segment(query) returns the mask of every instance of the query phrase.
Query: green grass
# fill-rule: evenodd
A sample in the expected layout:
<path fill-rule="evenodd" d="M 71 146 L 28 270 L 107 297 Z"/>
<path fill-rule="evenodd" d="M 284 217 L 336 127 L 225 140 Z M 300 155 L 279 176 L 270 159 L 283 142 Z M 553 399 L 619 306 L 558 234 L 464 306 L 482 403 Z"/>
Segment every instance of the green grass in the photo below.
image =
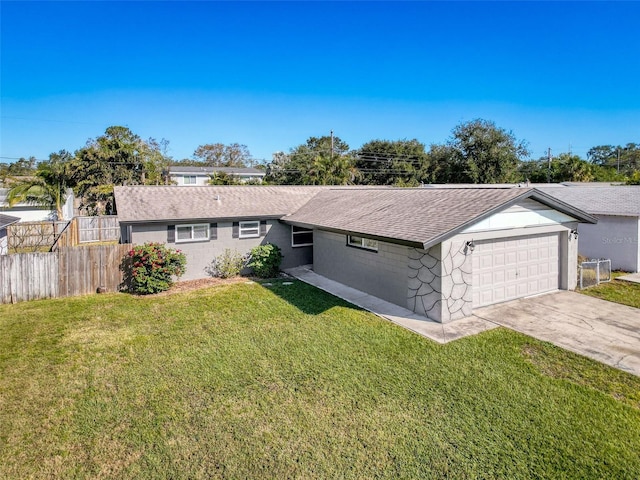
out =
<path fill-rule="evenodd" d="M 583 290 L 578 290 L 580 293 L 609 301 L 626 305 L 640 309 L 640 284 L 618 280 L 615 278 L 627 274 L 624 272 L 613 272 L 612 279 L 610 282 L 602 283 L 596 286 L 590 287 Z"/>
<path fill-rule="evenodd" d="M 225 285 L 188 293 L 156 297 L 132 297 L 119 293 L 0 306 L 0 478 L 496 478 L 640 478 L 640 379 L 503 328 L 441 346 L 298 282 L 289 286 L 276 282 L 271 288 L 255 284 Z"/>

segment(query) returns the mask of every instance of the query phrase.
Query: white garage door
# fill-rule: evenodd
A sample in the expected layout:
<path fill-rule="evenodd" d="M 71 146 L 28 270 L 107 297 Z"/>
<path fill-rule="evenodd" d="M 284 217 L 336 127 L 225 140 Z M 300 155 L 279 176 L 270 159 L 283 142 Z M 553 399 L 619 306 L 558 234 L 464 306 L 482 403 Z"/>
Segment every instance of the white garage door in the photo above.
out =
<path fill-rule="evenodd" d="M 558 289 L 559 281 L 559 233 L 535 235 L 475 242 L 476 247 L 472 255 L 473 277 L 473 307 L 479 307 Z"/>

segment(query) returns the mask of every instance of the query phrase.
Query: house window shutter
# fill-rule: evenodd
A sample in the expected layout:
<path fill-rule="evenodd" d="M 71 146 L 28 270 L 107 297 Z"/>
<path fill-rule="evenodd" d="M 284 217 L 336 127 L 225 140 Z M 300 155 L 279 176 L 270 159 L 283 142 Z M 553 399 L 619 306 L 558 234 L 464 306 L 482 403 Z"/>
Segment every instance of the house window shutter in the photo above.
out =
<path fill-rule="evenodd" d="M 167 228 L 167 243 L 175 243 L 175 236 L 176 234 L 175 229 L 175 225 L 168 225 Z"/>
<path fill-rule="evenodd" d="M 267 222 L 266 220 L 262 220 L 261 222 L 260 220 L 260 236 L 265 236 L 267 233 Z"/>
<path fill-rule="evenodd" d="M 232 238 L 239 238 L 239 222 L 233 222 L 232 231 Z"/>
<path fill-rule="evenodd" d="M 211 223 L 210 226 L 210 240 L 217 240 L 217 223 Z"/>

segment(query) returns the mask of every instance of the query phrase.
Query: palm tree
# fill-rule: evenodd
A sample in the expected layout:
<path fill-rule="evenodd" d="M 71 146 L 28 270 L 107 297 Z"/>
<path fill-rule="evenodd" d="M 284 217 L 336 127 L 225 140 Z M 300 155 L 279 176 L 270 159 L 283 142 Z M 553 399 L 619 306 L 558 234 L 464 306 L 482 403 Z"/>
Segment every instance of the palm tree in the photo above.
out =
<path fill-rule="evenodd" d="M 52 209 L 56 211 L 57 219 L 63 218 L 62 208 L 66 199 L 66 193 L 71 184 L 71 178 L 69 165 L 72 155 L 63 150 L 58 153 L 51 153 L 49 161 L 38 164 L 35 174 L 30 177 L 12 180 L 7 195 L 7 201 L 10 207 L 18 203 L 27 203 Z"/>
<path fill-rule="evenodd" d="M 327 155 L 317 155 L 314 158 L 306 174 L 304 184 L 323 185 L 349 185 L 354 184 L 356 180 L 360 178 L 360 172 L 354 165 L 352 157 L 342 155 L 331 157 Z"/>

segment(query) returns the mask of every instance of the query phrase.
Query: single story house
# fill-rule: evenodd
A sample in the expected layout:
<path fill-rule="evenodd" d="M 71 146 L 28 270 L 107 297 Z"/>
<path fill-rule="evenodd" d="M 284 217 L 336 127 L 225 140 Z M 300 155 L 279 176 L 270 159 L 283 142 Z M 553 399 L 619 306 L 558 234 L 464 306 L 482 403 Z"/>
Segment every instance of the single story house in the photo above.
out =
<path fill-rule="evenodd" d="M 418 189 L 287 186 L 242 186 L 182 188 L 177 187 L 131 186 L 114 189 L 123 240 L 137 244 L 153 240 L 174 245 L 188 254 L 187 278 L 205 277 L 205 265 L 227 248 L 245 252 L 257 244 L 275 243 L 284 251 L 282 269 L 311 263 L 316 273 L 402 306 L 440 322 L 446 322 L 471 315 L 474 308 L 560 289 L 575 289 L 577 276 L 577 228 L 579 222 L 596 223 L 595 217 L 533 188 Z"/>
<path fill-rule="evenodd" d="M 114 192 L 123 243 L 142 244 L 146 242 L 162 242 L 182 250 L 187 255 L 187 269 L 182 279 L 187 280 L 207 277 L 207 268 L 213 260 L 227 249 L 235 250 L 242 254 L 248 253 L 255 246 L 267 243 L 277 244 L 281 249 L 283 254 L 282 269 L 312 263 L 310 232 L 282 223 L 280 219 L 300 208 L 324 187 L 268 186 L 204 186 L 185 188 L 178 186 L 127 186 L 115 187 Z"/>
<path fill-rule="evenodd" d="M 10 207 L 6 199 L 10 188 L 0 188 L 0 213 L 18 217 L 21 222 L 36 222 L 57 220 L 57 216 L 56 211 L 49 208 L 40 206 L 25 202 L 16 204 Z M 62 208 L 63 214 L 63 218 L 58 220 L 69 220 L 74 217 L 74 202 L 75 198 L 71 189 L 69 189 L 66 196 L 65 202 Z"/>
<path fill-rule="evenodd" d="M 8 253 L 7 236 L 7 227 L 11 225 L 20 221 L 20 218 L 15 216 L 0 214 L 0 255 L 5 255 Z"/>
<path fill-rule="evenodd" d="M 241 183 L 253 182 L 254 183 L 261 183 L 266 174 L 265 170 L 255 168 L 225 167 L 210 167 L 188 166 L 169 166 L 169 178 L 175 184 L 182 186 L 203 186 L 208 185 L 212 175 L 217 174 L 225 174 L 237 180 Z"/>
<path fill-rule="evenodd" d="M 633 272 L 640 272 L 640 186 L 607 186 L 583 184 L 583 185 L 570 184 L 565 186 L 539 188 L 544 192 L 564 202 L 595 216 L 598 220 L 597 224 L 581 224 L 578 228 L 580 239 L 580 254 L 589 258 L 602 259 L 611 259 L 612 269 Z"/>

